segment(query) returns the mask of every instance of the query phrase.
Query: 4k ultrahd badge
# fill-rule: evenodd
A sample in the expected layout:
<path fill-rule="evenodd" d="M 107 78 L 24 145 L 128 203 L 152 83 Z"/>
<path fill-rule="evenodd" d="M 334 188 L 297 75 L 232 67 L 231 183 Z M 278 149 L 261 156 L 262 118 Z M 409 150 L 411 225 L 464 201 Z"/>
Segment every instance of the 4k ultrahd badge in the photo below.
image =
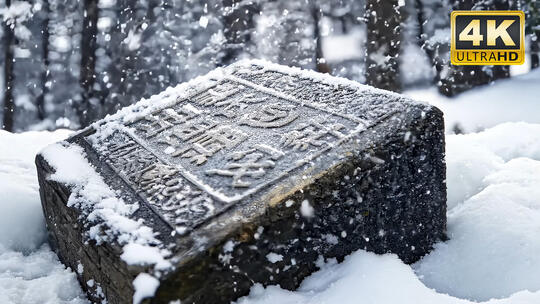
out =
<path fill-rule="evenodd" d="M 523 11 L 453 11 L 451 14 L 451 63 L 455 65 L 516 65 L 523 64 L 524 60 L 524 27 L 525 19 Z"/>

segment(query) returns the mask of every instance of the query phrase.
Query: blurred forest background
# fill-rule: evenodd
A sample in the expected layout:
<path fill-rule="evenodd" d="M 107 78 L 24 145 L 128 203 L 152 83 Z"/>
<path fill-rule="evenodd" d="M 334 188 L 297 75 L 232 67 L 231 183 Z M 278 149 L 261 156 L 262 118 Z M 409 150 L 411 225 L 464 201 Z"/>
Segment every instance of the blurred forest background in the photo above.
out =
<path fill-rule="evenodd" d="M 456 0 L 228 0 L 139 0 L 4 0 L 0 4 L 1 36 L 0 59 L 0 115 L 3 129 L 10 131 L 40 130 L 62 128 L 77 129 L 134 102 L 214 69 L 244 58 L 260 58 L 287 65 L 305 68 L 344 77 L 381 88 L 398 91 L 421 86 L 436 86 L 441 94 L 453 96 L 477 86 L 511 76 L 509 66 L 488 66 L 456 67 L 449 64 L 450 14 L 451 10 L 523 10 L 526 15 L 526 39 L 527 59 L 525 71 L 539 67 L 540 37 L 540 0 L 484 1 Z"/>

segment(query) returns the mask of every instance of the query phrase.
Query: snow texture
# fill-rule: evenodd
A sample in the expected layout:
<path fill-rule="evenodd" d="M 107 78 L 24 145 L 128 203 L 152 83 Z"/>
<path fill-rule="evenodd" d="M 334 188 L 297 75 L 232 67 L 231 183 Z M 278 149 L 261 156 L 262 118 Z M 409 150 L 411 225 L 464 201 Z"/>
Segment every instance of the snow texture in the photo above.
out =
<path fill-rule="evenodd" d="M 152 276 L 145 273 L 142 273 L 137 276 L 133 282 L 136 291 L 135 292 L 133 298 L 133 304 L 139 304 L 143 299 L 148 298 L 154 296 L 156 291 L 159 286 L 159 280 L 158 280 Z"/>
<path fill-rule="evenodd" d="M 86 298 L 79 286 L 74 272 L 62 265 L 46 243 L 46 230 L 40 202 L 36 172 L 34 161 L 35 155 L 43 146 L 67 137 L 70 132 L 63 130 L 53 132 L 29 132 L 21 134 L 13 134 L 0 130 L 0 198 L 0 303 L 7 304 L 15 303 L 28 304 L 88 304 Z"/>
<path fill-rule="evenodd" d="M 0 9 L 0 14 L 3 18 L 3 21 L 8 22 L 8 24 L 12 25 L 17 22 L 18 23 L 23 22 L 27 20 L 31 17 L 32 11 L 31 12 L 32 6 L 30 3 L 22 1 L 15 1 L 8 7 Z"/>
<path fill-rule="evenodd" d="M 51 145 L 42 150 L 41 154 L 56 171 L 49 179 L 72 186 L 72 192 L 68 201 L 68 206 L 78 208 L 84 217 L 95 225 L 88 228 L 90 238 L 96 240 L 98 244 L 105 241 L 116 240 L 121 244 L 137 243 L 147 245 L 156 243 L 152 229 L 141 222 L 128 218 L 139 206 L 134 204 L 129 205 L 117 198 L 113 190 L 109 188 L 86 159 L 82 148 L 74 144 L 64 142 Z"/>
<path fill-rule="evenodd" d="M 448 98 L 439 94 L 435 88 L 409 90 L 404 93 L 416 100 L 424 101 L 436 106 L 444 112 L 446 132 L 451 133 L 457 124 L 465 132 L 475 132 L 492 127 L 504 122 L 519 122 L 540 123 L 540 104 L 537 91 L 540 86 L 540 68 L 526 74 L 513 77 L 509 79 L 498 80 L 494 83 L 465 92 L 453 98 Z"/>
<path fill-rule="evenodd" d="M 172 267 L 171 263 L 163 258 L 164 253 L 161 252 L 159 248 L 155 247 L 146 246 L 135 243 L 130 243 L 123 247 L 123 252 L 121 257 L 127 264 L 132 265 L 155 265 L 155 269 L 166 269 Z"/>
<path fill-rule="evenodd" d="M 27 21 L 32 18 L 33 14 L 32 6 L 30 3 L 22 1 L 14 1 L 9 7 L 1 8 L 0 11 L 0 15 L 5 23 L 10 26 L 13 30 L 16 37 L 21 40 L 25 41 L 29 40 L 32 34 L 30 30 L 23 23 Z M 15 50 L 16 54 L 18 50 L 20 52 L 22 51 L 28 53 L 29 50 L 16 48 Z"/>
<path fill-rule="evenodd" d="M 283 256 L 279 254 L 273 253 L 275 252 L 271 252 L 266 256 L 268 261 L 272 263 L 276 263 L 283 260 Z"/>
<path fill-rule="evenodd" d="M 362 47 L 365 43 L 365 31 L 360 29 L 356 29 L 349 34 L 326 36 L 322 38 L 322 51 L 325 56 L 325 60 L 330 63 L 335 63 L 347 60 L 359 60 L 363 58 L 364 51 Z"/>
<path fill-rule="evenodd" d="M 314 216 L 314 209 L 310 204 L 308 200 L 303 200 L 301 204 L 300 211 L 302 216 L 306 218 L 310 218 Z"/>
<path fill-rule="evenodd" d="M 107 186 L 101 177 L 87 161 L 83 150 L 80 146 L 66 142 L 62 142 L 47 146 L 40 153 L 55 170 L 55 173 L 47 178 L 70 186 L 71 192 L 67 205 L 78 209 L 85 221 L 87 237 L 94 240 L 99 244 L 103 242 L 115 242 L 123 246 L 123 253 L 120 257 L 129 265 L 146 265 L 155 266 L 151 270 L 154 275 L 161 275 L 160 271 L 172 268 L 172 264 L 165 257 L 171 255 L 169 251 L 160 248 L 162 244 L 155 238 L 155 234 L 152 229 L 144 224 L 142 219 L 136 220 L 129 217 L 138 209 L 138 204 L 128 204 L 121 199 L 117 198 L 115 192 Z M 134 281 L 135 293 L 134 299 L 141 299 L 148 296 L 149 290 L 146 286 L 139 290 L 142 283 Z M 153 289 L 154 291 L 159 286 L 159 282 Z M 145 277 L 145 283 L 149 280 Z"/>
<path fill-rule="evenodd" d="M 133 281 L 133 285 L 135 288 L 135 293 L 133 296 L 133 304 L 139 304 L 143 300 L 150 297 L 154 296 L 159 285 L 159 280 L 150 275 L 146 273 L 140 273 Z"/>
<path fill-rule="evenodd" d="M 429 58 L 421 48 L 416 43 L 407 43 L 402 48 L 402 53 L 399 57 L 400 63 L 400 76 L 401 82 L 405 85 L 410 86 L 425 83 L 429 83 L 430 80 L 434 78 L 435 70 L 431 64 Z"/>

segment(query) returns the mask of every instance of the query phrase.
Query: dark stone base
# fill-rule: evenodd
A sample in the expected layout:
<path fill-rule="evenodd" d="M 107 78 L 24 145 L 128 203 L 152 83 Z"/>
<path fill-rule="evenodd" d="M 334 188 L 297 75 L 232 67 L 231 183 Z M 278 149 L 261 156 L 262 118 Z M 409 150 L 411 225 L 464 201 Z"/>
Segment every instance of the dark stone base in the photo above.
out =
<path fill-rule="evenodd" d="M 46 178 L 55 172 L 39 154 L 36 160 L 42 205 L 47 226 L 50 246 L 58 255 L 60 261 L 73 270 L 77 275 L 78 280 L 90 300 L 95 303 L 102 303 L 106 296 L 110 303 L 130 303 L 134 291 L 132 282 L 136 275 L 127 270 L 127 265 L 119 259 L 123 248 L 107 243 L 97 246 L 94 240 L 85 240 L 83 225 L 79 218 L 80 214 L 77 209 L 67 207 L 67 202 L 71 193 L 68 187 Z M 95 284 L 87 284 L 91 279 Z"/>

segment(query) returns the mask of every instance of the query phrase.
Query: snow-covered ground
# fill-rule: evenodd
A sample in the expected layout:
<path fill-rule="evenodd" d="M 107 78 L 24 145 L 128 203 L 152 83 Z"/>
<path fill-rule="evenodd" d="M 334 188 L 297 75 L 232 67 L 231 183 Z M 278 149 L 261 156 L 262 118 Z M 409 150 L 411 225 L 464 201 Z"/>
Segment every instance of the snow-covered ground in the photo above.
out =
<path fill-rule="evenodd" d="M 445 120 L 447 131 L 451 131 L 457 123 L 464 132 L 476 132 L 496 125 L 503 122 L 522 122 L 540 123 L 540 97 L 538 93 L 540 86 L 540 69 L 536 69 L 532 72 L 507 79 L 499 80 L 491 84 L 461 94 L 453 98 L 448 98 L 439 94 L 436 88 L 407 90 L 405 94 L 415 99 L 428 102 L 440 108 L 445 114 Z"/>
<path fill-rule="evenodd" d="M 13 134 L 0 130 L 0 303 L 7 304 L 13 303 L 46 304 L 68 303 L 77 304 L 88 303 L 78 284 L 75 274 L 71 270 L 67 270 L 58 260 L 57 256 L 52 252 L 46 243 L 46 230 L 40 202 L 36 172 L 34 161 L 35 154 L 45 145 L 62 139 L 68 136 L 69 131 L 43 132 L 30 132 L 19 134 Z"/>
<path fill-rule="evenodd" d="M 341 264 L 330 261 L 323 265 L 321 270 L 305 280 L 298 292 L 287 291 L 275 286 L 264 288 L 258 285 L 253 288 L 250 295 L 237 301 L 243 304 L 270 303 L 368 303 L 384 304 L 405 303 L 471 303 L 475 302 L 525 304 L 540 303 L 540 174 L 540 123 L 540 104 L 533 90 L 540 82 L 540 70 L 464 94 L 453 100 L 441 97 L 431 90 L 415 90 L 407 94 L 435 103 L 444 110 L 449 130 L 456 121 L 467 131 L 492 127 L 480 133 L 447 136 L 448 230 L 450 240 L 436 245 L 433 252 L 414 265 L 405 265 L 394 255 L 377 255 L 363 251 L 352 254 Z M 74 273 L 62 265 L 46 243 L 46 232 L 40 204 L 34 161 L 34 154 L 44 146 L 69 136 L 67 131 L 45 132 L 29 132 L 15 135 L 0 130 L 0 303 L 48 304 L 57 303 L 88 303 L 77 283 Z M 530 123 L 500 123 L 523 120 Z"/>

